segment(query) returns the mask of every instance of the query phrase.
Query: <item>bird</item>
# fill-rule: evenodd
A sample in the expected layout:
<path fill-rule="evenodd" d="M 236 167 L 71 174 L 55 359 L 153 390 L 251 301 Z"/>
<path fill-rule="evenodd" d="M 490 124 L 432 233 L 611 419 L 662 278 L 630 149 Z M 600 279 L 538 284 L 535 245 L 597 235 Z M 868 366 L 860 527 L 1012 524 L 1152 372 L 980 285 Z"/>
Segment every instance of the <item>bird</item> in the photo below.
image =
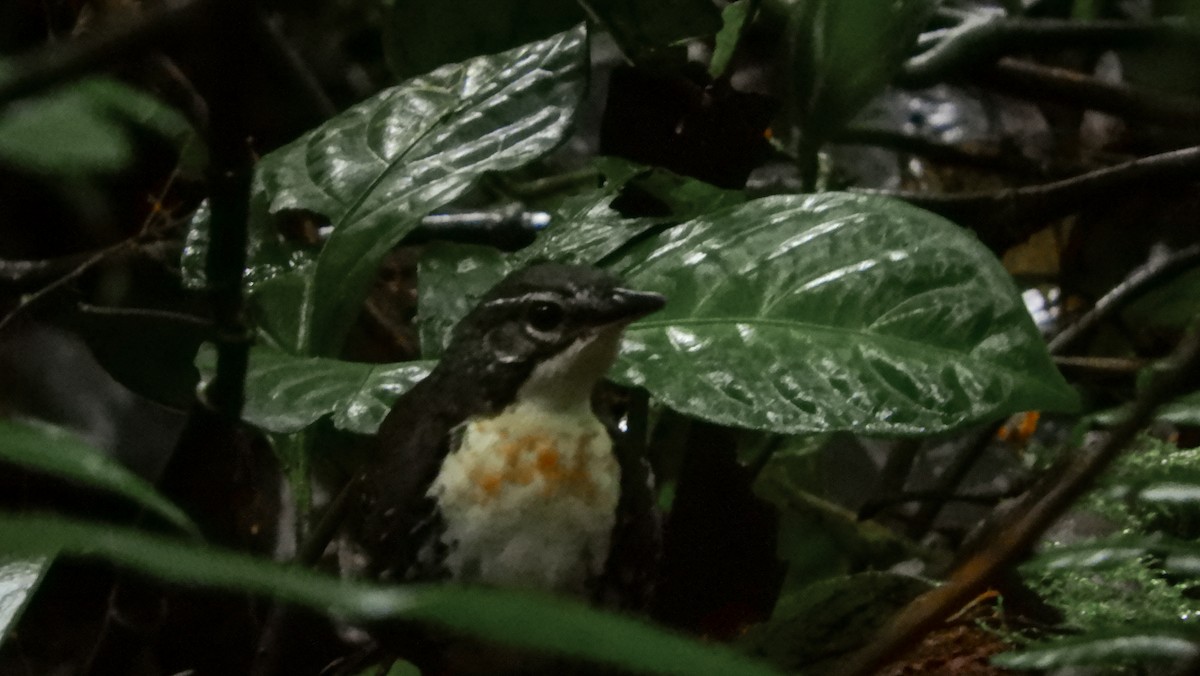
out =
<path fill-rule="evenodd" d="M 637 609 L 648 602 L 662 535 L 648 462 L 621 445 L 593 408 L 593 392 L 616 359 L 623 331 L 629 324 L 662 308 L 667 300 L 660 294 L 626 288 L 615 274 L 587 265 L 538 263 L 513 272 L 484 294 L 478 304 L 452 329 L 446 349 L 431 373 L 396 401 L 380 426 L 375 451 L 357 475 L 356 513 L 340 554 L 343 572 L 393 582 L 450 580 L 459 583 L 550 592 L 614 608 Z"/>

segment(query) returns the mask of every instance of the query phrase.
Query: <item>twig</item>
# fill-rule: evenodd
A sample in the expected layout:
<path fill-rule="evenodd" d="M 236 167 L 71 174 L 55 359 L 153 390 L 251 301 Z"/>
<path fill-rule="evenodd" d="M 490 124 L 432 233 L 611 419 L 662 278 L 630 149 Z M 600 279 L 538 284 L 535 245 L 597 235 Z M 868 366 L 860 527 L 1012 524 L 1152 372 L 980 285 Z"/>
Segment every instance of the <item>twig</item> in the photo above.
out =
<path fill-rule="evenodd" d="M 1158 284 L 1165 282 L 1200 264 L 1200 243 L 1181 249 L 1161 258 L 1153 258 L 1132 272 L 1128 277 L 1098 300 L 1091 309 L 1049 341 L 1048 349 L 1053 354 L 1059 354 L 1079 341 L 1116 312 Z"/>
<path fill-rule="evenodd" d="M 1128 375 L 1136 373 L 1148 365 L 1148 361 L 1142 359 L 1094 357 L 1093 356 L 1054 356 L 1053 361 L 1061 369 L 1071 369 L 1089 372 L 1100 375 Z"/>
<path fill-rule="evenodd" d="M 147 256 L 153 258 L 160 258 L 173 251 L 177 251 L 180 245 L 178 241 L 165 240 L 138 244 L 131 240 L 135 245 L 126 247 L 115 245 L 96 251 L 83 252 L 50 259 L 38 260 L 8 260 L 0 259 L 0 283 L 21 287 L 31 287 L 49 283 L 85 264 L 93 257 L 99 253 L 107 252 L 111 260 L 119 260 L 134 256 Z"/>
<path fill-rule="evenodd" d="M 1147 157 L 1050 183 L 990 192 L 972 192 L 949 194 L 931 194 L 907 191 L 857 190 L 869 194 L 880 194 L 900 199 L 942 215 L 975 231 L 983 242 L 995 251 L 1001 252 L 1024 240 L 1048 221 L 1067 215 L 1103 197 L 1124 194 L 1131 185 L 1200 178 L 1200 147 L 1192 147 Z"/>
<path fill-rule="evenodd" d="M 1200 98 L 1185 96 L 1163 94 L 1127 85 L 1107 82 L 1072 70 L 1041 65 L 1006 57 L 993 67 L 980 72 L 972 78 L 972 83 L 996 89 L 1013 96 L 1041 101 L 1046 101 L 1093 110 L 1127 118 L 1163 125 L 1193 128 L 1200 123 Z"/>
<path fill-rule="evenodd" d="M 1168 22 L 1103 20 L 1083 22 L 1075 20 L 979 17 L 973 15 L 958 26 L 944 31 L 944 37 L 934 46 L 906 62 L 898 79 L 900 86 L 915 88 L 929 87 L 966 70 L 1004 55 L 1022 52 L 1083 48 L 1108 49 L 1143 46 L 1166 40 L 1181 41 L 1197 38 L 1194 33 Z"/>
<path fill-rule="evenodd" d="M 1067 466 L 1050 488 L 1027 508 L 1014 510 L 1011 517 L 980 550 L 958 566 L 948 582 L 916 599 L 897 614 L 840 673 L 844 676 L 865 676 L 884 664 L 917 645 L 923 635 L 984 589 L 995 576 L 1023 559 L 1046 530 L 1082 495 L 1091 487 L 1094 481 L 1152 419 L 1156 408 L 1163 402 L 1193 386 L 1200 375 L 1200 331 L 1192 331 L 1176 351 L 1167 368 L 1156 376 L 1135 402 L 1131 412 L 1109 435 L 1095 452 L 1081 454 Z"/>
<path fill-rule="evenodd" d="M 0 321 L 0 332 L 2 332 L 21 315 L 63 287 L 79 278 L 85 273 L 114 253 L 130 246 L 132 240 L 126 240 L 91 254 L 74 268 L 67 273 L 32 294 L 23 298 L 17 306 Z"/>

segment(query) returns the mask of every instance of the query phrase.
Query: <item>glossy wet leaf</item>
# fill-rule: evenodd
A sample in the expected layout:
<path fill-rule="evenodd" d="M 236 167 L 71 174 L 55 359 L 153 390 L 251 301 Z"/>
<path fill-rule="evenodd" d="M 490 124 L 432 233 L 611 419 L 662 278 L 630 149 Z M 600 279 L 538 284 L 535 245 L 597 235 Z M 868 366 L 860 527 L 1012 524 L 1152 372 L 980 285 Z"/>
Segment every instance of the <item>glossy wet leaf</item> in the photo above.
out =
<path fill-rule="evenodd" d="M 1055 369 L 1010 277 L 975 237 L 936 215 L 899 202 L 873 196 L 828 193 L 814 196 L 778 196 L 757 200 L 679 225 L 631 249 L 612 266 L 634 288 L 659 291 L 669 298 L 665 309 L 629 327 L 616 373 L 623 381 L 645 386 L 659 399 L 678 411 L 724 424 L 789 433 L 842 430 L 881 435 L 928 435 L 1027 410 L 1073 410 L 1078 398 Z"/>
<path fill-rule="evenodd" d="M 323 358 L 301 357 L 264 347 L 251 348 L 249 365 L 245 382 L 245 403 L 242 414 L 244 420 L 264 430 L 277 433 L 296 433 L 328 415 L 336 428 L 363 434 L 373 434 L 386 415 L 395 399 L 428 374 L 434 364 L 427 362 L 409 362 L 390 364 L 370 364 Z M 216 357 L 212 345 L 204 345 L 197 356 L 196 363 L 204 383 L 215 373 Z"/>
<path fill-rule="evenodd" d="M 388 586 L 351 581 L 218 548 L 190 545 L 131 530 L 51 518 L 0 516 L 0 549 L 25 555 L 60 553 L 64 555 L 98 558 L 171 582 L 274 597 L 351 621 L 402 618 L 438 624 L 469 634 L 520 647 L 594 659 L 633 670 L 666 673 L 762 676 L 776 672 L 727 650 L 682 637 L 634 620 L 603 612 L 564 599 L 511 591 L 443 585 Z"/>
<path fill-rule="evenodd" d="M 137 503 L 184 531 L 197 533 L 195 526 L 183 511 L 155 491 L 152 486 L 98 450 L 93 448 L 70 432 L 50 425 L 10 420 L 0 420 L 0 460 L 18 466 L 119 495 Z"/>
<path fill-rule="evenodd" d="M 50 565 L 51 557 L 41 556 L 17 557 L 4 555 L 0 557 L 0 644 L 16 625 L 22 612 L 39 585 Z"/>
<path fill-rule="evenodd" d="M 511 261 L 498 250 L 489 247 L 436 242 L 426 247 L 419 262 L 418 315 L 422 356 L 427 359 L 436 359 L 448 343 L 453 326 L 471 310 L 485 292 L 502 279 L 512 268 Z"/>
<path fill-rule="evenodd" d="M 265 318 L 266 323 L 295 330 L 294 335 L 274 335 L 283 349 L 311 354 L 334 354 L 359 311 L 360 305 L 384 255 L 429 212 L 461 195 L 485 171 L 513 169 L 545 154 L 561 142 L 571 126 L 586 80 L 587 37 L 583 26 L 504 53 L 450 65 L 387 90 L 351 108 L 296 141 L 264 157 L 258 166 L 253 191 L 248 280 L 252 291 L 263 281 L 285 274 L 298 276 L 301 281 L 284 286 L 301 289 L 298 308 L 279 303 L 260 309 L 266 313 L 289 312 L 298 319 Z M 266 214 L 299 209 L 322 215 L 334 228 L 318 255 L 312 248 L 284 240 Z M 203 259 L 206 221 L 202 215 L 194 221 L 184 258 Z M 188 265 L 193 274 L 202 268 Z"/>
<path fill-rule="evenodd" d="M 993 664 L 1010 669 L 1036 669 L 1040 670 L 1089 665 L 1125 665 L 1132 661 L 1143 663 L 1193 659 L 1200 654 L 1200 644 L 1194 628 L 1181 625 L 1154 624 L 1147 626 L 1130 626 L 1114 627 L 1106 631 L 1094 632 L 1081 637 L 1072 637 L 1031 645 L 1017 652 L 1005 653 L 992 658 Z"/>
<path fill-rule="evenodd" d="M 847 123 L 875 96 L 880 93 L 896 73 L 937 4 L 936 0 L 896 0 L 882 3 L 875 0 L 812 0 L 793 4 L 788 24 L 789 38 L 795 82 L 793 91 L 795 112 L 803 133 L 815 147 L 825 140 Z"/>
<path fill-rule="evenodd" d="M 132 131 L 138 127 L 151 131 L 172 141 L 181 149 L 188 148 L 189 169 L 198 169 L 205 159 L 188 121 L 179 113 L 148 94 L 110 78 L 90 78 L 8 105 L 0 114 L 0 161 L 32 172 L 71 175 L 117 172 L 134 160 L 135 142 Z"/>

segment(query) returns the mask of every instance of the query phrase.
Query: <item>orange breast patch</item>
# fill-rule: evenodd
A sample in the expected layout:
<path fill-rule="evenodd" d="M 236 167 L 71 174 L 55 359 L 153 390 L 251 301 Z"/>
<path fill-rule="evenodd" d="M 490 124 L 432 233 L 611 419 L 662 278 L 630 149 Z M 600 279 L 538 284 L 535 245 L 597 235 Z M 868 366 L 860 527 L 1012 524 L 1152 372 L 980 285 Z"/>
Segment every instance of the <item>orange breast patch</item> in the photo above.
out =
<path fill-rule="evenodd" d="M 472 467 L 469 471 L 470 480 L 477 487 L 476 500 L 482 503 L 497 498 L 505 488 L 530 486 L 535 484 L 542 497 L 551 498 L 561 495 L 571 495 L 590 503 L 595 500 L 597 493 L 596 483 L 589 473 L 589 454 L 586 447 L 595 439 L 596 434 L 584 434 L 574 440 L 573 448 L 566 449 L 560 448 L 561 444 L 570 442 L 557 435 L 539 434 L 527 434 L 511 439 L 506 439 L 495 447 L 494 452 L 500 461 Z"/>

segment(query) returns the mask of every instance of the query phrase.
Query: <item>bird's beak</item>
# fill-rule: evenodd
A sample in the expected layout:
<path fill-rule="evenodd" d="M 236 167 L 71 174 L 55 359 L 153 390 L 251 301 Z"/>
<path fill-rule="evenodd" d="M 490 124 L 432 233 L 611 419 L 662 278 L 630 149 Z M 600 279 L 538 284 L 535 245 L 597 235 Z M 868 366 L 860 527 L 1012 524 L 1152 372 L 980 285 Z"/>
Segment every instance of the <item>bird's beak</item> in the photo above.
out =
<path fill-rule="evenodd" d="M 605 324 L 616 323 L 629 323 L 659 310 L 665 306 L 666 298 L 658 293 L 638 291 L 630 289 L 618 288 L 604 301 L 601 313 Z"/>

